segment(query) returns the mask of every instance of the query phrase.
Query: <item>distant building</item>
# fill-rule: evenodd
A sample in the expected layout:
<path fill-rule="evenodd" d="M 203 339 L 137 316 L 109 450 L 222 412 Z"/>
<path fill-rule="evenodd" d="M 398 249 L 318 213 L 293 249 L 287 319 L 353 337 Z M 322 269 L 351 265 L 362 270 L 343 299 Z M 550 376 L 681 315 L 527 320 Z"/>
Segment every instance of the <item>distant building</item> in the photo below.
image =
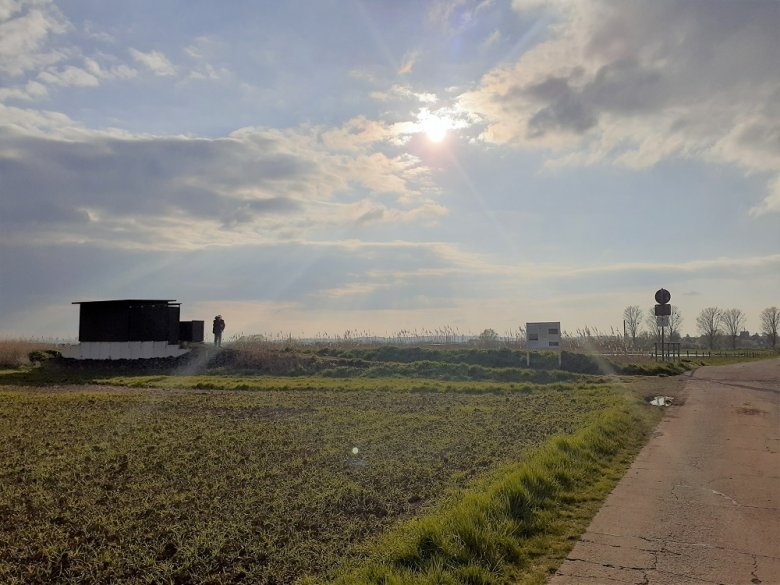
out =
<path fill-rule="evenodd" d="M 80 306 L 79 329 L 79 344 L 63 348 L 62 355 L 66 358 L 107 360 L 164 358 L 181 356 L 190 350 L 182 345 L 186 342 L 203 342 L 204 321 L 180 321 L 180 304 L 172 300 L 126 299 L 120 300 L 78 302 L 72 303 Z"/>

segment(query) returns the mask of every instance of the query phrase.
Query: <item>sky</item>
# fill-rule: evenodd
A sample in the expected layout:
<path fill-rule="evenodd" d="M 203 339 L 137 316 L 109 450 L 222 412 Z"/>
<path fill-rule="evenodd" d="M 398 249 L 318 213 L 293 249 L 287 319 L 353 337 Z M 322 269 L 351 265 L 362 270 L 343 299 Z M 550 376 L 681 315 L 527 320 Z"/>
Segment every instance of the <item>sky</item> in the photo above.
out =
<path fill-rule="evenodd" d="M 561 321 L 563 331 L 622 329 L 622 309 L 631 304 L 651 309 L 656 289 L 667 288 L 683 317 L 682 331 L 694 334 L 696 314 L 707 306 L 743 309 L 750 332 L 759 329 L 759 311 L 780 301 L 780 2 L 753 0 L 514 0 L 454 1 L 370 0 L 210 1 L 0 0 L 0 337 L 75 338 L 78 332 L 78 301 L 135 298 L 176 299 L 182 303 L 182 320 L 225 317 L 227 338 L 242 334 L 312 336 L 354 333 L 380 335 L 445 328 L 474 335 L 489 327 L 503 335 L 530 321 Z"/>

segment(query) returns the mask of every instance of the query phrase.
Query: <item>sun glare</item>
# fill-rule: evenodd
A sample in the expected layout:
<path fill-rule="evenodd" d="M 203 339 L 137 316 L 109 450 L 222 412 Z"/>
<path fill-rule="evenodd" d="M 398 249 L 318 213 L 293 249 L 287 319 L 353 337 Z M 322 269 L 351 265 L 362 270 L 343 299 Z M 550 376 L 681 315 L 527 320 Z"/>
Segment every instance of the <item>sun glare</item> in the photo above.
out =
<path fill-rule="evenodd" d="M 450 127 L 450 124 L 448 120 L 435 116 L 431 116 L 421 121 L 422 130 L 430 141 L 435 142 L 440 142 L 444 140 Z"/>

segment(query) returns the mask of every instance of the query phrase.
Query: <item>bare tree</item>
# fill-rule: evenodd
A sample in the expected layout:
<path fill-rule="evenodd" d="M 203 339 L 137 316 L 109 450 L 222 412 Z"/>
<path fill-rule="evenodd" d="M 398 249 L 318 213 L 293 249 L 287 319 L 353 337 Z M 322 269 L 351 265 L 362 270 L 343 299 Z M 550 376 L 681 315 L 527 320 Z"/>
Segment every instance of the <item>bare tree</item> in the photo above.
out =
<path fill-rule="evenodd" d="M 744 330 L 746 319 L 744 312 L 739 309 L 733 308 L 722 311 L 721 320 L 727 334 L 731 339 L 732 349 L 736 349 L 736 341 L 741 331 Z"/>
<path fill-rule="evenodd" d="M 716 339 L 720 333 L 721 319 L 722 311 L 717 307 L 707 307 L 700 312 L 696 319 L 697 326 L 702 336 L 706 338 L 709 349 L 713 349 Z"/>
<path fill-rule="evenodd" d="M 772 348 L 776 348 L 778 333 L 778 329 L 780 329 L 780 309 L 774 306 L 763 309 L 760 316 L 762 331 L 767 336 Z"/>
<path fill-rule="evenodd" d="M 642 309 L 637 305 L 626 306 L 624 310 L 623 315 L 627 332 L 631 337 L 632 343 L 632 347 L 636 345 L 636 338 L 641 325 L 642 315 Z"/>
<path fill-rule="evenodd" d="M 668 328 L 670 340 L 680 340 L 680 328 L 684 320 L 680 310 L 676 305 L 671 305 L 671 312 L 669 316 L 669 324 Z"/>
<path fill-rule="evenodd" d="M 499 336 L 493 329 L 485 329 L 479 336 L 479 343 L 484 347 L 491 347 L 497 344 Z"/>
<path fill-rule="evenodd" d="M 657 325 L 658 320 L 655 314 L 655 307 L 650 307 L 647 312 L 645 320 L 646 324 L 651 336 L 656 342 L 660 342 L 661 338 L 661 327 Z"/>

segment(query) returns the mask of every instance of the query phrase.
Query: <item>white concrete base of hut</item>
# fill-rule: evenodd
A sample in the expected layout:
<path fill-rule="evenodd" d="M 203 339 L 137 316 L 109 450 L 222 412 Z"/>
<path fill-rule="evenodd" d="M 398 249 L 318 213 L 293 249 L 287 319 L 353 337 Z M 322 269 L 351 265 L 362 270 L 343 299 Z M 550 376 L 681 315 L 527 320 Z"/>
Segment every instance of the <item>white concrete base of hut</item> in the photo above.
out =
<path fill-rule="evenodd" d="M 131 342 L 82 342 L 77 345 L 66 346 L 61 348 L 62 357 L 83 360 L 109 360 L 132 359 L 144 359 L 178 357 L 189 352 L 189 349 L 184 349 L 176 344 L 170 344 L 165 341 L 135 341 Z"/>

